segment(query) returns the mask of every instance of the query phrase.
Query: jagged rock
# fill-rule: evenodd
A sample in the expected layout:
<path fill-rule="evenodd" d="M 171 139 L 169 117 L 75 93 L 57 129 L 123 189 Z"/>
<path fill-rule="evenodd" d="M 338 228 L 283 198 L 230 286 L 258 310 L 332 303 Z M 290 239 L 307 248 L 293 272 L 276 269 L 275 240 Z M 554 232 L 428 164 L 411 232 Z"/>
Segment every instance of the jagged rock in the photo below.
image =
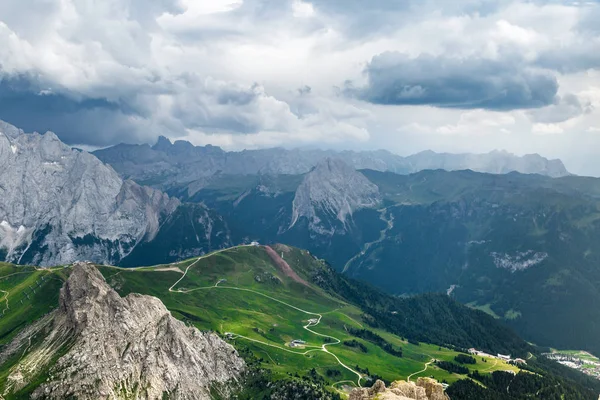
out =
<path fill-rule="evenodd" d="M 318 233 L 332 235 L 337 227 L 322 224 L 324 216 L 333 216 L 341 225 L 341 229 L 345 229 L 354 212 L 360 209 L 374 207 L 378 205 L 381 200 L 378 187 L 372 183 L 363 175 L 339 159 L 327 158 L 318 164 L 311 172 L 306 175 L 297 190 L 293 202 L 291 228 L 302 218 L 308 219 L 310 229 Z"/>
<path fill-rule="evenodd" d="M 216 383 L 226 396 L 246 367 L 234 349 L 213 333 L 202 332 L 173 318 L 159 299 L 149 296 L 131 294 L 123 298 L 109 287 L 97 269 L 93 265 L 77 264 L 61 291 L 59 309 L 52 314 L 51 326 L 42 344 L 30 352 L 11 372 L 9 390 L 16 390 L 22 387 L 43 368 L 50 367 L 49 379 L 33 391 L 32 398 L 59 399 L 69 398 L 90 399 L 134 398 L 139 399 L 162 399 L 164 395 L 171 399 L 209 399 L 209 388 Z M 65 353 L 51 366 L 43 365 L 65 349 Z"/>
<path fill-rule="evenodd" d="M 417 386 L 425 388 L 426 395 L 429 400 L 447 400 L 448 396 L 444 392 L 443 386 L 435 380 L 430 378 L 419 377 L 417 381 Z"/>
<path fill-rule="evenodd" d="M 45 266 L 64 264 L 83 259 L 105 264 L 117 264 L 140 244 L 152 241 L 157 235 L 165 221 L 183 206 L 180 202 L 155 189 L 138 185 L 132 181 L 125 181 L 109 166 L 87 152 L 72 149 L 60 141 L 53 132 L 28 134 L 8 124 L 0 122 L 0 261 L 7 261 Z M 197 237 L 207 233 L 210 242 L 212 221 L 205 212 L 206 218 L 202 221 L 196 220 L 190 223 Z"/>
<path fill-rule="evenodd" d="M 416 384 L 412 382 L 401 381 L 393 382 L 388 389 L 383 382 L 379 380 L 370 388 L 363 388 L 355 389 L 350 393 L 349 400 L 442 400 L 449 400 L 449 398 L 444 392 L 442 385 L 430 378 L 419 378 Z"/>
<path fill-rule="evenodd" d="M 139 241 L 152 239 L 159 230 L 161 216 L 172 212 L 178 207 L 179 202 L 154 189 L 140 186 L 131 181 L 123 181 L 115 171 L 87 152 L 74 150 L 60 141 L 54 133 L 38 134 L 28 134 L 3 123 L 0 127 L 0 247 L 5 249 L 7 260 L 15 262 L 22 261 L 40 265 L 51 265 L 67 263 L 79 259 L 88 259 L 109 263 L 117 261 L 126 255 Z"/>

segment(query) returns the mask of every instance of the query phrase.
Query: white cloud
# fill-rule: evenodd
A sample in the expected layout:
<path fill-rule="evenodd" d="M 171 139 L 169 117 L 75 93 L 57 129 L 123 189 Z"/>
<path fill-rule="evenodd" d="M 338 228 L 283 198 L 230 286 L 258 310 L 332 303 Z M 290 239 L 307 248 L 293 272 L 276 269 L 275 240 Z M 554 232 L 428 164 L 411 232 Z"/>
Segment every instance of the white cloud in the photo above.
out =
<path fill-rule="evenodd" d="M 564 129 L 558 124 L 546 123 L 535 123 L 532 127 L 532 131 L 534 134 L 543 135 L 547 135 L 560 134 L 564 133 Z"/>
<path fill-rule="evenodd" d="M 515 118 L 512 114 L 480 110 L 471 110 L 462 112 L 458 116 L 457 121 L 450 123 L 440 125 L 439 123 L 432 125 L 425 123 L 412 123 L 400 128 L 400 131 L 406 131 L 432 135 L 455 136 L 469 137 L 478 136 L 483 136 L 497 134 L 507 134 L 516 122 Z"/>
<path fill-rule="evenodd" d="M 294 17 L 304 18 L 313 16 L 315 12 L 314 8 L 311 3 L 300 0 L 294 0 L 292 4 L 293 13 Z"/>

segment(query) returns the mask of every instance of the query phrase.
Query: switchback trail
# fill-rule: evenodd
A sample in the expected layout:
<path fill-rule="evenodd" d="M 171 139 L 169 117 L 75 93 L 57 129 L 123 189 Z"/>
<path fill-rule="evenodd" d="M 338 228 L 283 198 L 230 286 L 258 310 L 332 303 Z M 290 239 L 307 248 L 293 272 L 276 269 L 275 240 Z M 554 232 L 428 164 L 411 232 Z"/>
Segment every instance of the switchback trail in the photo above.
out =
<path fill-rule="evenodd" d="M 336 342 L 330 343 L 326 343 L 320 346 L 305 346 L 312 349 L 304 352 L 298 352 L 276 345 L 234 333 L 235 337 L 239 337 L 254 342 L 295 354 L 302 355 L 306 355 L 311 352 L 318 351 L 324 352 L 334 357 L 340 366 L 356 375 L 358 378 L 356 382 L 359 387 L 362 387 L 360 382 L 363 378 L 361 374 L 345 364 L 340 360 L 338 356 L 328 350 L 326 346 L 335 345 L 342 343 L 340 339 L 336 337 L 316 332 L 310 328 L 317 326 L 321 322 L 322 314 L 311 312 L 300 308 L 260 292 L 250 289 L 227 286 L 218 286 L 224 280 L 219 280 L 216 285 L 185 290 L 180 289 L 172 290 L 185 276 L 190 268 L 200 260 L 198 259 L 187 267 L 184 276 L 172 285 L 169 289 L 170 292 L 188 293 L 200 290 L 212 290 L 217 289 L 230 290 L 234 290 L 252 293 L 264 297 L 311 316 L 317 317 L 317 321 L 309 323 L 303 326 L 304 329 L 318 336 L 332 339 Z"/>

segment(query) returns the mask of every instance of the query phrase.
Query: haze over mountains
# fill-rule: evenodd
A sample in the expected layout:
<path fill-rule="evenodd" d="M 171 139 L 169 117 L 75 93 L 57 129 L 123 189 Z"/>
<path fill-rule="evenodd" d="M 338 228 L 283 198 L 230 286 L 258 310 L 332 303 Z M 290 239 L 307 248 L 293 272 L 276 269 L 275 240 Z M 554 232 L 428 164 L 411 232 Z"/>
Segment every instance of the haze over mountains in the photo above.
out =
<path fill-rule="evenodd" d="M 123 177 L 164 189 L 187 184 L 191 196 L 206 182 L 207 178 L 217 174 L 263 174 L 285 174 L 292 175 L 307 173 L 323 158 L 337 158 L 356 169 L 368 169 L 405 174 L 413 173 L 426 169 L 437 169 L 456 170 L 471 169 L 478 172 L 495 173 L 506 173 L 514 171 L 529 174 L 533 173 L 554 177 L 566 176 L 570 174 L 560 160 L 548 160 L 536 154 L 519 157 L 503 151 L 496 151 L 486 154 L 439 154 L 428 150 L 408 157 L 401 157 L 385 150 L 356 152 L 352 151 L 300 150 L 302 149 L 288 150 L 281 148 L 228 152 L 214 146 L 194 146 L 185 140 L 172 143 L 165 137 L 160 137 L 155 146 L 122 144 L 93 152 L 96 156 L 113 167 Z"/>

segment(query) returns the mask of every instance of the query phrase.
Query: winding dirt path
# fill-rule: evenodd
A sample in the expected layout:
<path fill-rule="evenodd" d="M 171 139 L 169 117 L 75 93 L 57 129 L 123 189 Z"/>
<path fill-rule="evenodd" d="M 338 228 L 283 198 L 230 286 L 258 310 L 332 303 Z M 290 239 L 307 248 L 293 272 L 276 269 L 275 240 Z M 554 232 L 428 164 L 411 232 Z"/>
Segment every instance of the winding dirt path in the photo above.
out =
<path fill-rule="evenodd" d="M 180 282 L 185 278 L 190 268 L 194 266 L 196 264 L 201 260 L 222 252 L 228 251 L 239 248 L 253 246 L 251 245 L 240 245 L 229 248 L 226 248 L 215 251 L 199 257 L 192 263 L 186 268 L 183 274 L 168 290 L 173 293 L 173 288 Z"/>
<path fill-rule="evenodd" d="M 433 359 L 426 363 L 425 362 L 425 366 L 423 370 L 416 372 L 408 376 L 407 381 L 410 382 L 412 377 L 416 375 L 420 374 L 424 372 L 428 369 L 429 365 L 431 365 L 434 361 Z"/>
<path fill-rule="evenodd" d="M 339 357 L 327 349 L 327 346 L 336 345 L 342 341 L 336 337 L 319 333 L 309 328 L 317 326 L 321 322 L 322 314 L 307 311 L 278 299 L 257 291 L 251 289 L 241 288 L 230 286 L 219 286 L 224 280 L 220 280 L 213 286 L 203 287 L 186 290 L 172 290 L 181 280 L 183 277 L 170 287 L 169 291 L 181 293 L 188 293 L 200 290 L 208 290 L 221 289 L 242 291 L 252 293 L 264 297 L 311 316 L 319 317 L 315 323 L 310 322 L 302 328 L 318 336 L 332 339 L 336 342 L 330 343 L 326 343 L 320 346 L 305 346 L 312 349 L 304 352 L 298 352 L 276 345 L 234 333 L 234 338 L 241 338 L 267 346 L 272 347 L 291 353 L 301 355 L 306 355 L 312 352 L 319 351 L 325 352 L 335 358 L 339 365 L 357 376 L 356 384 L 361 388 L 361 381 L 363 377 L 361 374 L 342 362 Z M 186 270 L 186 273 L 192 266 L 196 263 L 192 263 Z"/>

